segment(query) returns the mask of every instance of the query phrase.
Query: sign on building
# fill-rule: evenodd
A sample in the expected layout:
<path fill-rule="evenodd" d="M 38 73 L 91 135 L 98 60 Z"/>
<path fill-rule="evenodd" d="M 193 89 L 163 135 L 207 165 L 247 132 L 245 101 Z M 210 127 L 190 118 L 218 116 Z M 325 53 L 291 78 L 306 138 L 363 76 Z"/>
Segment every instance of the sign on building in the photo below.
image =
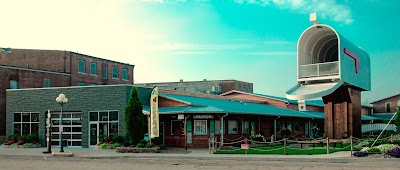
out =
<path fill-rule="evenodd" d="M 150 121 L 151 127 L 150 138 L 159 137 L 159 122 L 158 105 L 158 87 L 154 87 L 151 93 L 150 101 L 151 113 L 150 112 L 151 119 L 151 123 Z"/>

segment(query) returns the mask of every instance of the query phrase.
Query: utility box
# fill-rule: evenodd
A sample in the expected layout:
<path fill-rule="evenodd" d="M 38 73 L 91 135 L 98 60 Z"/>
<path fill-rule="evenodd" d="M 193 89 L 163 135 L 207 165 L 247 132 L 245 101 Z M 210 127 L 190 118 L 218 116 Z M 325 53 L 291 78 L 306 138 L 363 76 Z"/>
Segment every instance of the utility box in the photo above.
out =
<path fill-rule="evenodd" d="M 298 84 L 294 87 L 287 91 L 286 96 L 288 99 L 295 100 L 303 100 L 317 98 L 326 96 L 332 93 L 342 85 L 348 86 L 363 91 L 370 91 L 371 85 L 370 58 L 366 51 L 352 43 L 330 26 L 323 24 L 316 24 L 304 30 L 299 39 L 297 45 L 297 76 Z"/>

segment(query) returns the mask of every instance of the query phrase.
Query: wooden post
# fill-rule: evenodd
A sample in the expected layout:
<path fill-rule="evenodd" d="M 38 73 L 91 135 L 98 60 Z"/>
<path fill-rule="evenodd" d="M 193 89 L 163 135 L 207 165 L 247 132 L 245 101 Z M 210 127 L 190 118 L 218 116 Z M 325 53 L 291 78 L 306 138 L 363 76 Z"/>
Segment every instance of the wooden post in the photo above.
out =
<path fill-rule="evenodd" d="M 151 126 L 150 121 L 151 123 L 151 117 L 149 113 L 148 118 L 148 139 L 150 144 L 151 142 Z"/>
<path fill-rule="evenodd" d="M 284 155 L 286 155 L 286 150 L 287 140 L 288 139 L 284 138 Z"/>
<path fill-rule="evenodd" d="M 208 142 L 209 150 L 209 154 L 211 154 L 211 147 L 210 138 L 208 138 Z"/>
<path fill-rule="evenodd" d="M 351 148 L 351 156 L 353 156 L 353 136 L 350 136 Z"/>
<path fill-rule="evenodd" d="M 329 154 L 329 137 L 326 138 L 327 142 L 327 154 Z"/>

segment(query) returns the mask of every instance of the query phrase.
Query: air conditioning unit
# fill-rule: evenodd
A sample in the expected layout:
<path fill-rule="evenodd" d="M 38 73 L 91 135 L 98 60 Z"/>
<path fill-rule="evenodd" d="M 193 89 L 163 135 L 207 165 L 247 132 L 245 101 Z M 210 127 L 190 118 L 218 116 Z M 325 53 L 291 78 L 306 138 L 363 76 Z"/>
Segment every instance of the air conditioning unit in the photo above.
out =
<path fill-rule="evenodd" d="M 304 100 L 298 100 L 298 110 L 301 111 L 307 111 L 306 105 Z"/>

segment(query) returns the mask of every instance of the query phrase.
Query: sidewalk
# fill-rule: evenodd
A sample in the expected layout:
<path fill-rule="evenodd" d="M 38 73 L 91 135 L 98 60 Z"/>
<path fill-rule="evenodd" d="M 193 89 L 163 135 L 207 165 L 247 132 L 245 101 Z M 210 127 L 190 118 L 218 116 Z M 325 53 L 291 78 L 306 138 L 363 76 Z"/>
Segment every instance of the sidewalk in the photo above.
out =
<path fill-rule="evenodd" d="M 108 159 L 125 157 L 148 158 L 162 158 L 185 159 L 247 159 L 285 159 L 289 158 L 294 159 L 331 159 L 350 158 L 350 151 L 335 152 L 331 154 L 315 155 L 273 155 L 251 154 L 247 155 L 243 154 L 209 154 L 208 149 L 187 149 L 192 152 L 187 154 L 179 153 L 116 153 L 114 149 L 110 150 L 106 149 L 86 148 L 64 148 L 64 152 L 73 152 L 73 157 L 97 159 Z M 23 156 L 40 157 L 44 157 L 51 156 L 51 154 L 43 154 L 42 152 L 47 150 L 47 148 L 28 148 L 24 149 L 12 148 L 4 148 L 0 147 L 0 156 Z M 182 150 L 182 148 L 168 148 L 168 150 Z M 60 148 L 53 147 L 52 151 L 58 152 Z"/>

